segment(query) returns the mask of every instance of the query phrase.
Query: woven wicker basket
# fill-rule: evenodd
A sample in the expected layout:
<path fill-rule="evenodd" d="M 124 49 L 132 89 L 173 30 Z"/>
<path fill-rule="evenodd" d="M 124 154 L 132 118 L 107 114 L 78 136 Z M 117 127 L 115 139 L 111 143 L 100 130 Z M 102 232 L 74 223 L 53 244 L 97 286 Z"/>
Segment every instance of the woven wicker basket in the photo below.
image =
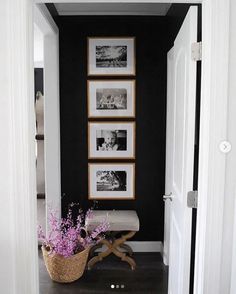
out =
<path fill-rule="evenodd" d="M 57 254 L 51 254 L 46 250 L 44 246 L 42 246 L 42 250 L 45 264 L 48 272 L 52 280 L 61 283 L 69 283 L 75 281 L 80 278 L 83 274 L 86 265 L 89 252 L 90 248 L 89 247 L 82 251 L 70 257 L 66 258 Z"/>

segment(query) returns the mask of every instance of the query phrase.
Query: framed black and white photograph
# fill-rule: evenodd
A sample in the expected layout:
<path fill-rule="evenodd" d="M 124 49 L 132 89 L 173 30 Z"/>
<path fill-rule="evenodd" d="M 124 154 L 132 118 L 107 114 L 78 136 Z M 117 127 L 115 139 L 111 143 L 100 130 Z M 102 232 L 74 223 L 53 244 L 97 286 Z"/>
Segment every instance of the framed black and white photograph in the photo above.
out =
<path fill-rule="evenodd" d="M 104 158 L 124 159 L 122 158 L 130 159 L 135 159 L 135 122 L 88 122 L 88 155 L 89 159 Z"/>
<path fill-rule="evenodd" d="M 135 75 L 135 37 L 108 37 L 104 38 L 92 37 L 88 37 L 88 75 Z"/>
<path fill-rule="evenodd" d="M 90 164 L 88 169 L 89 173 L 88 178 L 89 188 L 88 186 L 89 195 L 89 199 L 93 200 L 94 199 L 112 200 L 115 199 L 129 199 L 131 200 L 135 198 L 134 194 L 135 192 L 135 165 L 132 163 L 127 164 L 119 163 L 107 164 L 94 163 Z"/>
<path fill-rule="evenodd" d="M 135 80 L 118 80 L 114 81 L 108 80 L 89 80 L 87 89 L 88 103 L 88 118 L 99 117 L 135 117 Z"/>

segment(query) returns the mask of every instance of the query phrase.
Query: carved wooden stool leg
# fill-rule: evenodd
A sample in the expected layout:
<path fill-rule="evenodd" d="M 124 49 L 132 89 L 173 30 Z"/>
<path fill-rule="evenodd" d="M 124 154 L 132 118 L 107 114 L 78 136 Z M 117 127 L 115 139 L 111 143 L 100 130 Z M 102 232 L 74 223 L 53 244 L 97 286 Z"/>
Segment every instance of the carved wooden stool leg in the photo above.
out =
<path fill-rule="evenodd" d="M 96 250 L 101 248 L 103 245 L 104 244 L 100 243 L 95 245 L 90 249 L 89 256 L 89 257 L 93 257 Z"/>
<path fill-rule="evenodd" d="M 101 252 L 96 256 L 89 260 L 88 265 L 88 269 L 91 269 L 98 261 L 102 261 L 103 259 L 104 258 L 112 253 L 121 258 L 122 261 L 126 261 L 130 265 L 132 270 L 134 270 L 136 266 L 136 264 L 134 260 L 130 257 L 126 255 L 126 253 L 119 251 L 119 247 L 127 249 L 129 253 L 131 252 L 132 254 L 132 249 L 126 244 L 124 244 L 124 242 L 134 236 L 136 232 L 131 231 L 125 235 L 122 235 L 119 239 L 115 239 L 113 242 L 109 242 L 109 241 L 105 239 L 100 242 L 99 244 L 103 245 L 103 244 L 107 246 L 107 250 L 105 252 Z"/>
<path fill-rule="evenodd" d="M 107 250 L 105 252 L 101 252 L 96 256 L 89 260 L 88 265 L 88 269 L 90 270 L 98 261 L 102 261 L 103 259 L 104 258 L 112 253 L 111 247 L 112 249 L 112 244 L 108 241 L 105 239 L 104 240 L 100 240 L 102 241 L 98 244 L 104 245 L 103 244 L 107 246 Z"/>
<path fill-rule="evenodd" d="M 129 256 L 132 256 L 133 255 L 133 251 L 131 247 L 129 245 L 125 244 L 120 244 L 120 246 L 119 247 L 125 250 Z"/>
<path fill-rule="evenodd" d="M 129 239 L 134 236 L 136 232 L 130 231 L 132 232 L 127 233 L 126 235 L 122 235 L 121 238 L 115 240 L 112 247 L 112 251 L 116 256 L 120 257 L 122 261 L 125 261 L 130 264 L 132 270 L 134 270 L 136 266 L 136 264 L 134 260 L 130 257 L 129 257 L 124 253 L 119 251 L 118 248 L 122 245 L 124 245 L 124 241 L 125 243 L 127 239 Z"/>

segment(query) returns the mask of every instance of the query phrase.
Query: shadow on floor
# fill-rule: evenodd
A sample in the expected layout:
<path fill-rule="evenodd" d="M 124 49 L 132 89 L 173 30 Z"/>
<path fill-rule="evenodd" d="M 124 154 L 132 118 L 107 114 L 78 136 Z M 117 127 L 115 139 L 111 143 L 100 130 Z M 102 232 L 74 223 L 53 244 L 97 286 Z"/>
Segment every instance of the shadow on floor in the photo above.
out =
<path fill-rule="evenodd" d="M 86 270 L 81 278 L 77 281 L 70 284 L 61 284 L 51 281 L 44 264 L 41 250 L 39 250 L 39 272 L 40 294 L 76 294 L 81 293 L 85 294 L 102 293 L 100 294 L 115 293 L 155 294 L 167 294 L 167 284 L 168 272 L 162 261 L 161 255 L 158 253 L 135 253 L 134 256 L 137 265 L 136 270 L 132 271 L 127 263 L 120 261 L 116 256 L 109 256 L 101 262 L 96 264 L 90 271 Z M 116 288 L 110 288 L 112 284 Z"/>

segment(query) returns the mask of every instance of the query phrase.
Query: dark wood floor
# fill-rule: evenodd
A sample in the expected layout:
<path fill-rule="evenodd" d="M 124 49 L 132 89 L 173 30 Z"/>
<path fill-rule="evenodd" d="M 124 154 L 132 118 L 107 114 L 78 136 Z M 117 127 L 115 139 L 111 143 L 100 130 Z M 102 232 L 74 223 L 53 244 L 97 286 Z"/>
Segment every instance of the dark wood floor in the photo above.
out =
<path fill-rule="evenodd" d="M 100 294 L 113 293 L 124 293 L 147 294 L 167 294 L 167 268 L 163 265 L 160 253 L 135 253 L 135 258 L 137 265 L 136 271 L 132 271 L 126 263 L 121 261 L 116 256 L 109 256 L 101 262 L 96 264 L 90 271 L 85 271 L 83 276 L 76 282 L 69 284 L 61 284 L 51 281 L 44 265 L 41 250 L 39 250 L 39 272 L 40 294 L 76 294 L 81 293 L 85 294 L 102 293 Z M 115 288 L 110 288 L 113 284 Z"/>

